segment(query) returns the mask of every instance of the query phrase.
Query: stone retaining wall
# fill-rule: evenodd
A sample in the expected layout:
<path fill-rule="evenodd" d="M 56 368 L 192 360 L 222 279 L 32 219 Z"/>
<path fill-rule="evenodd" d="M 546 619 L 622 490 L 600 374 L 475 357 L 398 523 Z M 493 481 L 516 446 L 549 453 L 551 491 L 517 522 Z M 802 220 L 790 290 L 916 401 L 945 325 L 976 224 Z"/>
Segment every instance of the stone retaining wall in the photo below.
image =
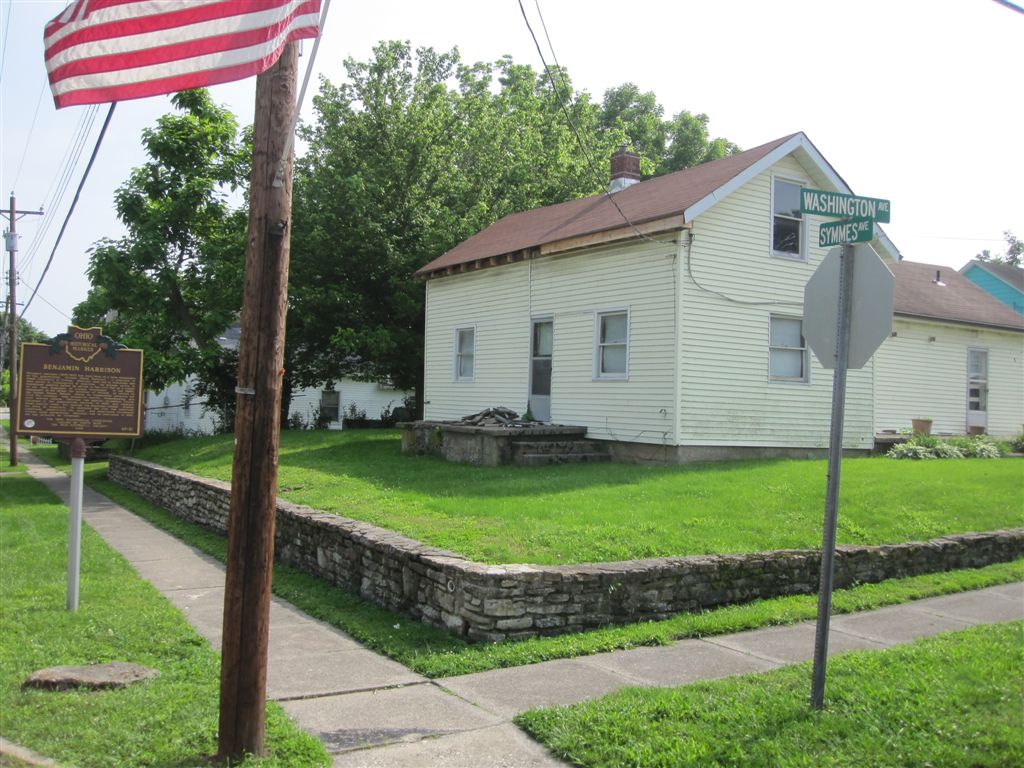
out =
<path fill-rule="evenodd" d="M 664 618 L 674 613 L 788 594 L 816 593 L 821 559 L 816 551 L 775 551 L 756 554 L 661 558 L 626 562 L 559 566 L 485 565 L 365 523 L 278 500 L 275 557 L 305 571 L 357 592 L 367 600 L 475 640 L 491 641 L 576 631 L 612 624 Z M 881 546 L 838 547 L 835 565 L 836 586 L 1005 562 L 1024 556 L 1024 528 L 996 532 L 945 537 L 923 542 Z M 222 532 L 227 531 L 230 485 L 123 456 L 110 460 L 110 479 L 179 516 Z"/>

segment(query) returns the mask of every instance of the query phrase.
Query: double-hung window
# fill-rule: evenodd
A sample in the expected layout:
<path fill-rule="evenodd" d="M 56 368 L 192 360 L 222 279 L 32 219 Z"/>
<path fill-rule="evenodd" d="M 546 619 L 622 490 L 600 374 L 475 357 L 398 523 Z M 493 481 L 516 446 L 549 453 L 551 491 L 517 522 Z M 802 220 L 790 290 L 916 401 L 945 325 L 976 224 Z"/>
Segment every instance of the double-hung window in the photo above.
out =
<path fill-rule="evenodd" d="M 336 390 L 323 390 L 321 394 L 319 411 L 320 419 L 325 422 L 334 422 L 339 421 L 340 401 L 340 393 Z"/>
<path fill-rule="evenodd" d="M 596 314 L 594 375 L 596 379 L 624 380 L 628 378 L 628 354 L 629 314 L 627 310 L 602 311 Z"/>
<path fill-rule="evenodd" d="M 769 345 L 769 376 L 771 380 L 807 382 L 807 350 L 802 331 L 802 319 L 772 314 L 770 318 Z"/>
<path fill-rule="evenodd" d="M 455 335 L 454 377 L 456 381 L 470 381 L 474 380 L 475 364 L 475 327 L 456 328 Z"/>
<path fill-rule="evenodd" d="M 772 193 L 773 222 L 772 231 L 772 255 L 798 259 L 805 258 L 803 250 L 803 218 L 800 208 L 800 193 L 801 187 L 800 183 L 774 177 Z"/>

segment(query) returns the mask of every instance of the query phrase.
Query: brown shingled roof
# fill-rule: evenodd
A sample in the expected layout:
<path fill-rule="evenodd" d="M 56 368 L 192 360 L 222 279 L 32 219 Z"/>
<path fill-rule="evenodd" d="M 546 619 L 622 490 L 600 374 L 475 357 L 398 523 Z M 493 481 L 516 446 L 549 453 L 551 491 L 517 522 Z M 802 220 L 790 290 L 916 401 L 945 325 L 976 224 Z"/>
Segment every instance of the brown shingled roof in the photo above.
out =
<path fill-rule="evenodd" d="M 894 314 L 1024 331 L 1024 318 L 991 296 L 953 268 L 914 262 L 904 261 L 888 265 L 895 277 L 895 297 Z M 937 285 L 935 281 L 937 271 L 944 286 Z"/>
<path fill-rule="evenodd" d="M 599 233 L 627 226 L 623 213 L 634 226 L 678 215 L 725 184 L 797 134 L 792 134 L 744 152 L 632 185 L 614 194 L 614 199 L 622 212 L 618 210 L 605 193 L 506 216 L 421 268 L 415 274 L 424 276 L 453 266 L 518 252 L 574 237 Z"/>
<path fill-rule="evenodd" d="M 959 271 L 963 272 L 973 265 L 981 268 L 1019 290 L 1024 292 L 1024 268 L 1016 267 L 1012 265 L 978 260 L 973 260 Z"/>

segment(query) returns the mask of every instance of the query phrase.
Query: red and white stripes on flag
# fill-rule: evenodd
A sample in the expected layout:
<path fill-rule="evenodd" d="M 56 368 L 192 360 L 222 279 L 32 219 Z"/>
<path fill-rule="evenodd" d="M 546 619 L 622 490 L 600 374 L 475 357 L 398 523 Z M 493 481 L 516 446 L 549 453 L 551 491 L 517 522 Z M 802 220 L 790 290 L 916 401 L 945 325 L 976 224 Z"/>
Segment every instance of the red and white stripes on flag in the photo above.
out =
<path fill-rule="evenodd" d="M 274 64 L 288 41 L 318 36 L 321 0 L 75 0 L 45 27 L 45 59 L 56 107 L 127 100 L 169 93 L 241 79 L 261 73 Z"/>

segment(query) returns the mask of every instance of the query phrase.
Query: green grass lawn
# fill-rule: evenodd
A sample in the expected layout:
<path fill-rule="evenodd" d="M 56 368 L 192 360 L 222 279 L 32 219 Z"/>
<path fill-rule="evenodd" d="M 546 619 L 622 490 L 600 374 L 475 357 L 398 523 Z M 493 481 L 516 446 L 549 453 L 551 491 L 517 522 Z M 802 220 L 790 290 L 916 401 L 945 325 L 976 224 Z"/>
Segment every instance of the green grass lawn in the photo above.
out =
<path fill-rule="evenodd" d="M 698 613 L 682 613 L 668 619 L 511 643 L 471 645 L 445 632 L 375 606 L 349 592 L 290 567 L 276 563 L 274 570 L 273 591 L 309 614 L 347 632 L 368 647 L 385 654 L 427 677 L 444 677 L 642 646 L 663 645 L 679 639 L 711 636 L 767 626 L 814 620 L 817 609 L 816 595 L 789 596 L 724 607 Z M 832 607 L 837 614 L 868 610 L 911 600 L 1024 580 L 1024 560 L 981 568 L 926 575 L 857 586 L 835 592 Z M 129 510 L 224 563 L 227 557 L 225 537 L 176 517 L 106 479 L 105 463 L 86 464 L 85 483 Z M 33 453 L 67 472 L 68 462 L 56 457 L 56 446 L 35 446 Z"/>
<path fill-rule="evenodd" d="M 6 474 L 13 473 L 24 472 L 26 468 L 21 462 L 14 466 L 10 466 L 10 452 L 9 433 L 6 431 L 9 426 L 9 419 L 0 419 L 0 427 L 3 431 L 0 435 L 0 473 Z"/>
<path fill-rule="evenodd" d="M 620 464 L 490 468 L 453 464 L 432 456 L 402 456 L 397 431 L 285 431 L 280 440 L 279 494 L 294 502 L 369 522 L 483 562 L 553 564 L 610 561 L 655 557 L 820 547 L 826 479 L 825 460 L 770 460 L 667 467 Z M 844 460 L 838 528 L 838 544 L 878 544 L 922 540 L 953 533 L 1024 526 L 1024 462 L 1016 459 L 907 462 L 878 457 Z M 139 458 L 230 482 L 232 435 L 175 440 L 137 451 Z"/>
<path fill-rule="evenodd" d="M 66 611 L 66 574 L 67 508 L 41 484 L 23 474 L 0 479 L 0 690 L 0 730 L 5 738 L 65 764 L 108 768 L 150 766 L 193 766 L 202 764 L 215 752 L 219 705 L 219 658 L 206 641 L 192 630 L 180 613 L 87 526 L 83 527 L 79 611 Z M 100 692 L 23 690 L 21 684 L 35 670 L 50 666 L 86 664 L 117 660 L 138 663 L 158 670 L 159 678 L 124 689 Z M 275 703 L 268 704 L 267 743 L 273 757 L 245 762 L 250 766 L 325 766 L 330 763 L 322 744 L 293 725 Z"/>
<path fill-rule="evenodd" d="M 809 706 L 811 671 L 809 663 L 764 673 L 670 689 L 628 689 L 593 702 L 568 707 L 532 711 L 518 716 L 515 721 L 560 756 L 587 768 L 637 766 L 648 768 L 734 766 L 784 768 L 790 766 L 986 766 L 1024 766 L 1024 686 L 1024 645 L 1020 621 L 937 636 L 891 650 L 852 653 L 834 658 L 829 662 L 825 711 L 813 712 Z"/>

